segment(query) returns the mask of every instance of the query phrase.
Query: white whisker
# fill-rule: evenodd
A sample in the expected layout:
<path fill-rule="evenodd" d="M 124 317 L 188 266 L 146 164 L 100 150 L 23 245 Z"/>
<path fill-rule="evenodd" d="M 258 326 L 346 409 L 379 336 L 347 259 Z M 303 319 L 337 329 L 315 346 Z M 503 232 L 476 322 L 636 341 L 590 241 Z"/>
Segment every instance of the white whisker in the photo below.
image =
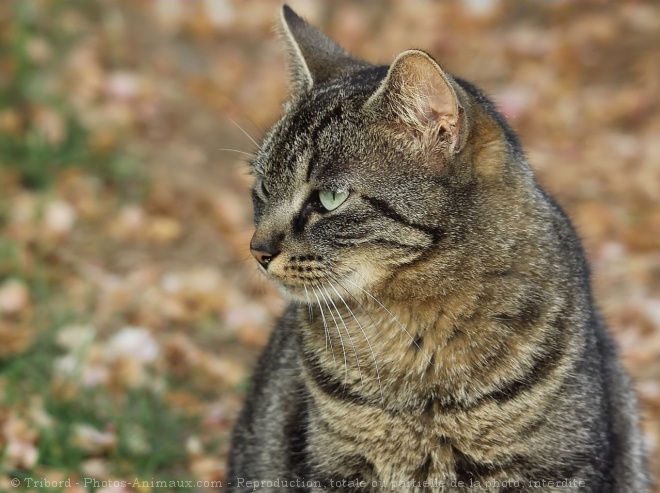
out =
<path fill-rule="evenodd" d="M 305 282 L 303 285 L 305 290 L 305 294 L 306 296 L 309 314 L 309 316 L 310 324 L 313 320 L 313 314 L 311 302 L 306 284 Z M 327 348 L 327 343 L 326 346 Z"/>
<path fill-rule="evenodd" d="M 229 117 L 226 117 L 240 130 L 244 133 L 257 148 L 259 147 L 259 144 L 235 121 Z"/>
<path fill-rule="evenodd" d="M 326 306 L 327 307 L 334 322 L 339 336 L 344 358 L 345 372 L 345 376 L 344 385 L 347 386 L 348 376 L 348 372 L 347 357 L 345 349 L 345 346 L 343 342 L 343 338 L 337 322 L 323 293 L 319 286 L 319 294 L 323 299 Z"/>
<path fill-rule="evenodd" d="M 342 323 L 348 336 L 350 342 L 355 356 L 356 362 L 360 377 L 361 385 L 364 386 L 364 382 L 362 374 L 358 356 L 357 351 L 353 342 L 351 334 L 340 312 L 335 304 L 326 288 L 322 285 L 323 289 L 327 295 L 330 302 L 334 308 Z"/>
<path fill-rule="evenodd" d="M 216 150 L 223 151 L 225 151 L 238 153 L 254 158 L 256 154 L 248 152 L 234 149 L 226 148 L 220 148 Z"/>
<path fill-rule="evenodd" d="M 372 299 L 389 314 L 396 323 L 401 327 L 411 340 L 424 356 L 428 361 L 431 366 L 433 366 L 433 363 L 429 356 L 427 355 L 412 336 L 407 329 L 394 315 L 390 310 L 386 307 L 376 298 L 370 293 L 358 285 L 353 282 L 349 279 L 345 279 L 350 283 L 362 291 L 366 294 Z"/>
<path fill-rule="evenodd" d="M 310 286 L 314 295 L 317 299 L 317 303 L 319 307 L 321 315 L 326 336 L 326 352 L 327 350 L 327 345 L 329 341 L 334 363 L 336 360 L 331 338 L 329 332 L 327 322 L 321 305 L 320 300 L 313 286 Z"/>
<path fill-rule="evenodd" d="M 381 402 L 384 402 L 384 397 L 382 389 L 380 374 L 379 369 L 375 355 L 372 346 L 366 333 L 360 322 L 349 306 L 344 299 L 331 282 L 329 282 L 330 286 L 335 292 L 346 307 L 349 312 L 353 317 L 358 325 L 367 343 L 373 359 L 377 376 L 378 383 L 381 396 Z M 344 290 L 348 291 L 337 281 Z"/>

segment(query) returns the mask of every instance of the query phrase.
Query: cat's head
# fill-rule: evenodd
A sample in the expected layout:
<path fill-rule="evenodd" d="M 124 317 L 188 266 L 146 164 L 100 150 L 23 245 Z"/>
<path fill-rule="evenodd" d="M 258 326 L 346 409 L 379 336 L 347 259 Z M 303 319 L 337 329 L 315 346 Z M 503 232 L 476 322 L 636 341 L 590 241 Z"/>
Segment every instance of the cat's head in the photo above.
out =
<path fill-rule="evenodd" d="M 487 248 L 484 212 L 495 207 L 489 198 L 512 174 L 506 171 L 511 156 L 519 153 L 515 138 L 487 100 L 469 84 L 455 81 L 426 53 L 415 49 L 401 53 L 389 67 L 373 65 L 348 55 L 339 45 L 307 23 L 286 6 L 282 10 L 282 32 L 289 51 L 292 94 L 284 109 L 284 114 L 267 135 L 252 165 L 257 178 L 253 191 L 256 231 L 249 246 L 262 269 L 292 298 L 303 301 L 317 289 L 331 297 L 342 290 L 356 297 L 367 291 L 401 297 L 423 295 L 442 285 L 470 254 L 470 248 Z"/>

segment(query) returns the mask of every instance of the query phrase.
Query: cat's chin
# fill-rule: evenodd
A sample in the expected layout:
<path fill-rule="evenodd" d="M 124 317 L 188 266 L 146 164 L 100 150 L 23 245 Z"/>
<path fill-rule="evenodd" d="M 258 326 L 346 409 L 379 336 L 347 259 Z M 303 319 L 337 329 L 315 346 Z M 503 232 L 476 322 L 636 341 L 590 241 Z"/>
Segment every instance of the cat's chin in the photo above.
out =
<path fill-rule="evenodd" d="M 313 283 L 304 283 L 281 279 L 274 276 L 269 276 L 271 281 L 276 285 L 284 297 L 290 301 L 307 304 L 315 304 L 336 303 L 343 306 L 347 301 L 369 298 L 373 298 L 370 292 L 370 288 L 365 285 L 367 279 L 358 272 L 352 269 L 352 272 L 339 278 L 335 277 L 332 281 L 327 280 L 323 281 L 317 281 Z"/>
<path fill-rule="evenodd" d="M 306 290 L 304 285 L 293 284 L 280 281 L 274 281 L 282 295 L 290 301 L 306 303 L 310 300 L 311 293 L 309 288 Z"/>
<path fill-rule="evenodd" d="M 313 304 L 329 302 L 332 300 L 339 303 L 339 298 L 329 285 L 324 287 L 306 285 L 294 283 L 289 283 L 281 281 L 276 281 L 275 283 L 285 299 L 293 302 L 305 304 Z"/>

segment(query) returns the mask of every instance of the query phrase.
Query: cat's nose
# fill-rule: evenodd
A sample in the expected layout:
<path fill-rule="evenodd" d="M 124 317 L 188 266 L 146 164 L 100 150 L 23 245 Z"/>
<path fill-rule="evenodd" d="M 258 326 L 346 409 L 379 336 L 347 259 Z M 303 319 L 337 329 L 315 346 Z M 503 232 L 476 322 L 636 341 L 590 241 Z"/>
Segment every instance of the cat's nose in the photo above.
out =
<path fill-rule="evenodd" d="M 258 245 L 256 245 L 251 242 L 250 246 L 250 250 L 252 254 L 264 269 L 267 269 L 270 263 L 280 252 L 278 248 L 274 245 L 270 243 Z"/>

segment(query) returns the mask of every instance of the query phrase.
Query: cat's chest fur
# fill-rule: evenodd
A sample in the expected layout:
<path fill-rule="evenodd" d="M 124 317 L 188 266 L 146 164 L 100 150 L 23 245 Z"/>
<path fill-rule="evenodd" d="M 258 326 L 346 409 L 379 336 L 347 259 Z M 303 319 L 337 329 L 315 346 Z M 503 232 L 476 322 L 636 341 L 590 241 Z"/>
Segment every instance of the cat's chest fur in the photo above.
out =
<path fill-rule="evenodd" d="M 389 313 L 363 317 L 379 305 L 371 305 L 360 314 L 344 309 L 315 311 L 311 321 L 301 309 L 299 319 L 305 326 L 301 363 L 309 396 L 308 447 L 312 468 L 317 467 L 326 485 L 331 478 L 352 478 L 368 485 L 364 491 L 378 491 L 396 486 L 397 491 L 423 491 L 422 484 L 429 485 L 428 491 L 459 491 L 468 487 L 479 492 L 483 483 L 508 482 L 515 486 L 535 464 L 516 461 L 516 453 L 527 453 L 530 444 L 520 445 L 520 433 L 550 425 L 539 421 L 536 412 L 551 405 L 557 385 L 548 385 L 541 391 L 525 396 L 525 402 L 516 399 L 503 403 L 489 397 L 487 391 L 494 384 L 487 366 L 481 372 L 473 372 L 480 357 L 479 346 L 487 342 L 487 318 L 475 320 L 466 315 L 472 326 L 466 320 L 411 312 L 395 317 Z M 456 335 L 456 323 L 461 323 L 465 334 Z M 481 338 L 474 334 L 474 328 L 484 333 Z"/>
<path fill-rule="evenodd" d="M 409 414 L 397 416 L 378 410 L 346 405 L 339 409 L 335 403 L 327 407 L 321 405 L 323 412 L 311 417 L 309 430 L 310 462 L 318 465 L 323 474 L 311 477 L 321 480 L 325 490 L 333 491 L 337 478 L 346 478 L 362 486 L 358 491 L 379 491 L 392 490 L 404 492 L 429 491 L 447 492 L 462 491 L 469 487 L 474 491 L 487 491 L 487 484 L 503 483 L 520 484 L 524 481 L 524 469 L 502 468 L 497 473 L 495 465 L 486 478 L 483 471 L 476 468 L 472 459 L 457 448 L 442 432 L 450 431 L 449 422 L 454 421 L 454 428 L 467 425 L 457 420 L 448 420 L 444 422 L 429 423 L 422 417 Z M 376 432 L 368 425 L 375 421 L 385 425 Z M 488 459 L 490 454 L 483 453 L 480 459 Z M 336 491 L 348 491 L 339 486 Z M 322 449 L 324 454 L 315 454 Z"/>
<path fill-rule="evenodd" d="M 353 478 L 367 482 L 370 490 L 373 484 L 389 484 L 406 479 L 426 480 L 432 477 L 449 479 L 454 473 L 454 461 L 451 447 L 445 442 L 439 426 L 426 426 L 413 415 L 393 415 L 375 407 L 346 403 L 340 404 L 335 400 L 312 392 L 315 404 L 321 412 L 310 417 L 309 441 L 312 463 L 319 462 L 324 471 L 333 471 L 335 477 Z M 371 425 L 375 422 L 382 424 L 376 433 Z M 327 451 L 322 454 L 314 454 L 315 450 Z"/>

